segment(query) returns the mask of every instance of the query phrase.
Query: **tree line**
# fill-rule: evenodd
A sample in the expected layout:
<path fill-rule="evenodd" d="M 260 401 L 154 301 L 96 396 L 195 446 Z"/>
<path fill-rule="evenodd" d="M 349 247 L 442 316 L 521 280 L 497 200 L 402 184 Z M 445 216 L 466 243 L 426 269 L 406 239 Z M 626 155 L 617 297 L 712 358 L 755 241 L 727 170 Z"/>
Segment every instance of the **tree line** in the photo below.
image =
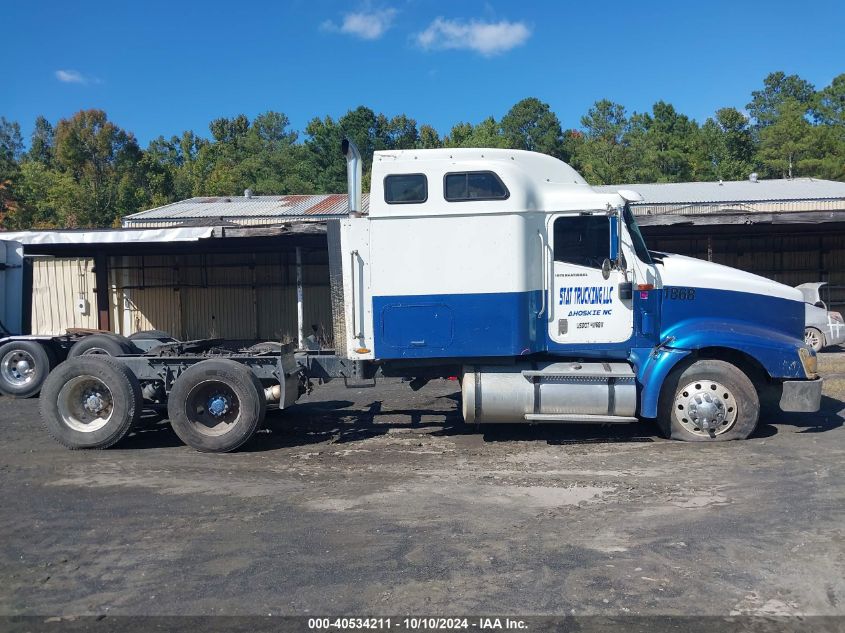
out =
<path fill-rule="evenodd" d="M 476 124 L 459 122 L 446 135 L 403 114 L 390 117 L 361 106 L 336 119 L 328 116 L 309 121 L 302 134 L 292 129 L 285 113 L 270 111 L 250 119 L 243 115 L 213 120 L 209 125 L 210 138 L 188 131 L 170 138 L 159 136 L 142 149 L 132 133 L 113 123 L 102 110 L 81 111 L 54 124 L 39 115 L 28 144 L 24 143 L 19 124 L 0 116 L 0 227 L 6 229 L 99 227 L 118 226 L 121 216 L 193 196 L 238 195 L 247 187 L 257 194 L 324 193 L 346 191 L 345 162 L 338 150 L 343 136 L 355 140 L 364 155 L 367 173 L 375 150 L 450 147 L 496 147 L 540 151 L 568 161 L 592 184 L 745 179 L 754 170 L 764 178 L 815 177 L 845 181 L 845 72 L 819 91 L 800 76 L 776 72 L 768 75 L 742 111 L 732 106 L 720 109 L 702 125 L 661 100 L 647 112 L 629 114 L 623 105 L 606 100 L 594 102 L 575 129 L 565 129 L 549 105 L 533 97 L 520 100 L 499 121 L 491 116 Z"/>

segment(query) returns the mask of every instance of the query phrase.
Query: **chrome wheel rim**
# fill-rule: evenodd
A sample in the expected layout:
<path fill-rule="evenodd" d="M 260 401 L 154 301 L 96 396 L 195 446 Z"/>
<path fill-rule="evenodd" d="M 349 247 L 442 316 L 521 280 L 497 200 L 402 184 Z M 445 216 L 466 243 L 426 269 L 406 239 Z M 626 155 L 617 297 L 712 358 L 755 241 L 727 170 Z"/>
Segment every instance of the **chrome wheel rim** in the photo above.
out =
<path fill-rule="evenodd" d="M 686 385 L 677 392 L 674 404 L 673 416 L 686 430 L 695 435 L 712 438 L 727 432 L 733 427 L 737 419 L 738 409 L 735 397 L 730 390 L 720 383 L 712 380 L 697 380 Z"/>
<path fill-rule="evenodd" d="M 186 401 L 186 413 L 189 421 L 194 430 L 203 435 L 214 437 L 224 435 L 236 424 L 240 414 L 240 402 L 238 397 L 227 383 L 212 380 L 202 382 L 193 387 L 188 394 Z"/>
<path fill-rule="evenodd" d="M 114 399 L 111 391 L 105 383 L 97 377 L 86 375 L 71 378 L 60 390 L 57 399 L 59 413 L 63 423 L 73 430 L 84 433 L 91 433 L 99 430 L 108 424 L 114 414 Z"/>
<path fill-rule="evenodd" d="M 36 362 L 33 356 L 29 352 L 18 349 L 9 351 L 0 361 L 0 371 L 4 380 L 8 383 L 18 387 L 26 385 L 32 382 L 36 377 Z"/>
<path fill-rule="evenodd" d="M 97 347 L 93 347 L 84 351 L 80 356 L 91 355 L 111 355 L 109 352 L 102 348 Z"/>
<path fill-rule="evenodd" d="M 805 343 L 809 346 L 815 350 L 819 346 L 820 342 L 819 337 L 815 330 L 811 328 L 807 328 L 805 331 Z"/>

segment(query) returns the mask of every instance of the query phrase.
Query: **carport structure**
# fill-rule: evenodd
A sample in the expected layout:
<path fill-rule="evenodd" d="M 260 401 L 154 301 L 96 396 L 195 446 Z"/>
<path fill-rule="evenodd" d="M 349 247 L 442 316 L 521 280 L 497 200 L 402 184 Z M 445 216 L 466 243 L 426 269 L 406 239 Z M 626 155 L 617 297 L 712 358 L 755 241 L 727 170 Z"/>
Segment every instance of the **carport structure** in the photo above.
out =
<path fill-rule="evenodd" d="M 311 222 L 268 227 L 206 226 L 172 228 L 33 232 L 2 234 L 2 240 L 24 243 L 23 331 L 57 335 L 70 327 L 95 328 L 127 335 L 141 330 L 164 330 L 184 340 L 202 338 L 297 341 L 302 348 L 306 336 L 313 333 L 330 344 L 331 322 L 325 228 Z"/>

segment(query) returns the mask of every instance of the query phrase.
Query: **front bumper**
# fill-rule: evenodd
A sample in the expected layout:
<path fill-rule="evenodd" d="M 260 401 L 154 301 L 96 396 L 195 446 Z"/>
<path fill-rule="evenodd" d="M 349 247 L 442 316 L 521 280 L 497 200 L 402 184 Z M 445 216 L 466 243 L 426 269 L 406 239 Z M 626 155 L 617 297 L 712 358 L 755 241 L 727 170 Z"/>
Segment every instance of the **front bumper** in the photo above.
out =
<path fill-rule="evenodd" d="M 801 412 L 810 413 L 819 411 L 823 384 L 821 377 L 813 380 L 806 380 L 784 381 L 782 384 L 782 393 L 779 405 L 781 410 L 785 412 Z"/>

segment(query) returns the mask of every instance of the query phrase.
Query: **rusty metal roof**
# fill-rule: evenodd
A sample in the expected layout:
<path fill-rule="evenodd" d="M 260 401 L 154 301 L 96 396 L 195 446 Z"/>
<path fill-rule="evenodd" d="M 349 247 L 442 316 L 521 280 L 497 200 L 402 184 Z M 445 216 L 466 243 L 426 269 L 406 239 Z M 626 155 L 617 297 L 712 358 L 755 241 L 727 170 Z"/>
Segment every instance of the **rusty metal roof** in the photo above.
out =
<path fill-rule="evenodd" d="M 123 227 L 147 225 L 212 223 L 229 222 L 242 225 L 257 224 L 272 224 L 291 221 L 295 219 L 316 220 L 346 215 L 348 211 L 348 199 L 346 194 L 316 194 L 312 195 L 235 196 L 196 197 L 126 216 L 123 220 Z M 369 206 L 369 194 L 363 194 L 363 211 L 367 213 Z"/>
<path fill-rule="evenodd" d="M 629 184 L 596 186 L 597 191 L 614 192 L 620 189 L 630 189 L 638 192 L 645 198 L 631 206 L 637 216 L 662 215 L 716 215 L 736 213 L 783 213 L 813 211 L 845 212 L 845 183 L 808 178 L 749 181 Z M 256 226 L 320 220 L 346 215 L 348 211 L 347 194 L 317 194 L 313 195 L 236 196 L 197 197 L 126 216 L 123 220 L 123 227 L 156 227 L 225 225 Z M 363 194 L 363 210 L 365 214 L 369 209 L 369 194 Z"/>

